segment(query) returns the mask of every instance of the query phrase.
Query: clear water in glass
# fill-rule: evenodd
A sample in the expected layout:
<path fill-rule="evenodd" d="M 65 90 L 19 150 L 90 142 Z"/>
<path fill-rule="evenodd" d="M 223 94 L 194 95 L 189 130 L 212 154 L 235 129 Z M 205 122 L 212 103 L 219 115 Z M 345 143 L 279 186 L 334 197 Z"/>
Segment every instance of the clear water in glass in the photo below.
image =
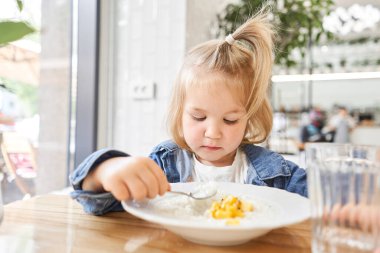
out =
<path fill-rule="evenodd" d="M 306 148 L 306 161 L 308 173 L 308 181 L 309 195 L 312 205 L 312 218 L 313 230 L 312 249 L 314 253 L 365 252 L 373 252 L 380 244 L 380 158 L 380 147 L 336 144 L 309 144 Z"/>

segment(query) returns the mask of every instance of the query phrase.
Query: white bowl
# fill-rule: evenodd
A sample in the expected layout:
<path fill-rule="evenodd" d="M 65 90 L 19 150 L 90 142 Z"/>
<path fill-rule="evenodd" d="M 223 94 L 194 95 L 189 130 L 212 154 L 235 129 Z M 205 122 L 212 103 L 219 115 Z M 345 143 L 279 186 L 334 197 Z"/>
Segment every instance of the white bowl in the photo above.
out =
<path fill-rule="evenodd" d="M 226 225 L 225 220 L 217 220 L 205 217 L 197 218 L 188 217 L 188 218 L 166 215 L 152 208 L 152 205 L 169 197 L 169 194 L 145 202 L 123 201 L 122 204 L 126 211 L 142 219 L 159 224 L 176 234 L 190 241 L 201 244 L 222 246 L 242 244 L 267 233 L 273 229 L 297 223 L 310 218 L 310 207 L 309 200 L 299 195 L 275 188 L 245 184 L 229 183 L 216 183 L 217 189 L 224 194 L 231 194 L 235 196 L 242 196 L 255 199 L 257 203 L 264 203 L 271 212 L 272 217 L 258 216 L 256 218 L 242 219 L 240 224 L 236 225 Z M 173 190 L 189 192 L 194 190 L 200 183 L 176 183 L 171 185 Z M 181 207 L 173 207 L 173 209 Z"/>

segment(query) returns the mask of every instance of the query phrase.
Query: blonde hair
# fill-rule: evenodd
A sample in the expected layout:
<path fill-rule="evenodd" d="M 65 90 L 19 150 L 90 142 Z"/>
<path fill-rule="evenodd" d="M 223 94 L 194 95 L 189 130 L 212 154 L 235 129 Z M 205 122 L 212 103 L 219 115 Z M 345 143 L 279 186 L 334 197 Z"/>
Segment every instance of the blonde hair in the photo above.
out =
<path fill-rule="evenodd" d="M 183 109 L 187 89 L 206 85 L 224 85 L 231 90 L 231 92 L 239 98 L 242 104 L 246 108 L 247 126 L 246 131 L 242 143 L 259 143 L 264 141 L 268 136 L 272 127 L 272 111 L 267 92 L 270 81 L 273 58 L 273 29 L 267 18 L 267 12 L 263 11 L 248 20 L 231 34 L 235 41 L 231 44 L 231 40 L 211 40 L 197 46 L 188 52 L 185 58 L 184 62 L 175 82 L 168 114 L 168 126 L 173 139 L 181 148 L 190 149 L 186 143 L 183 133 L 182 120 Z"/>

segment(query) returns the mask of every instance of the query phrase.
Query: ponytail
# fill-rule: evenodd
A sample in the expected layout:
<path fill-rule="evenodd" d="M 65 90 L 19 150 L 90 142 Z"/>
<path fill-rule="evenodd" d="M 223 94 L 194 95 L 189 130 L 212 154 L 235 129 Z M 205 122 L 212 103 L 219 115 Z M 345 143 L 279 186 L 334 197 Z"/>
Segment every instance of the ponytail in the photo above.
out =
<path fill-rule="evenodd" d="M 225 53 L 227 58 L 231 58 L 230 62 L 235 62 L 239 63 L 247 61 L 246 55 L 250 53 L 249 62 L 245 66 L 241 64 L 232 68 L 238 70 L 233 73 L 239 72 L 244 80 L 244 76 L 248 77 L 247 84 L 245 89 L 245 106 L 247 111 L 248 125 L 244 142 L 249 143 L 253 142 L 258 143 L 264 141 L 268 136 L 272 128 L 273 115 L 268 96 L 268 89 L 269 87 L 274 57 L 274 30 L 268 19 L 269 8 L 263 7 L 259 13 L 248 20 L 235 30 L 236 31 L 226 37 L 219 47 L 219 56 L 214 58 L 223 58 L 222 54 Z M 238 54 L 234 52 L 234 46 L 246 54 Z"/>

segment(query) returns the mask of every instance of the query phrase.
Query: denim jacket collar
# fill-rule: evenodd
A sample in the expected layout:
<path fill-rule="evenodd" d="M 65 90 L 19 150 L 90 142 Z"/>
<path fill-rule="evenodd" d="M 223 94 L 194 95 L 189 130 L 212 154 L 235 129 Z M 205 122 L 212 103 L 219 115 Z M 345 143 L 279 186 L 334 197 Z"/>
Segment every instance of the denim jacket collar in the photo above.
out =
<path fill-rule="evenodd" d="M 249 166 L 247 178 L 247 183 L 257 182 L 257 179 L 263 181 L 281 176 L 291 176 L 291 172 L 285 160 L 281 155 L 256 145 L 243 145 L 241 148 L 246 155 L 248 160 L 248 166 Z M 162 158 L 173 155 L 177 158 L 175 159 L 168 159 L 176 163 L 168 167 L 175 167 L 179 174 L 176 180 L 173 177 L 173 181 L 187 182 L 190 177 L 194 163 L 192 153 L 186 150 L 179 148 L 173 141 L 168 141 L 161 143 L 160 148 L 165 153 Z"/>

